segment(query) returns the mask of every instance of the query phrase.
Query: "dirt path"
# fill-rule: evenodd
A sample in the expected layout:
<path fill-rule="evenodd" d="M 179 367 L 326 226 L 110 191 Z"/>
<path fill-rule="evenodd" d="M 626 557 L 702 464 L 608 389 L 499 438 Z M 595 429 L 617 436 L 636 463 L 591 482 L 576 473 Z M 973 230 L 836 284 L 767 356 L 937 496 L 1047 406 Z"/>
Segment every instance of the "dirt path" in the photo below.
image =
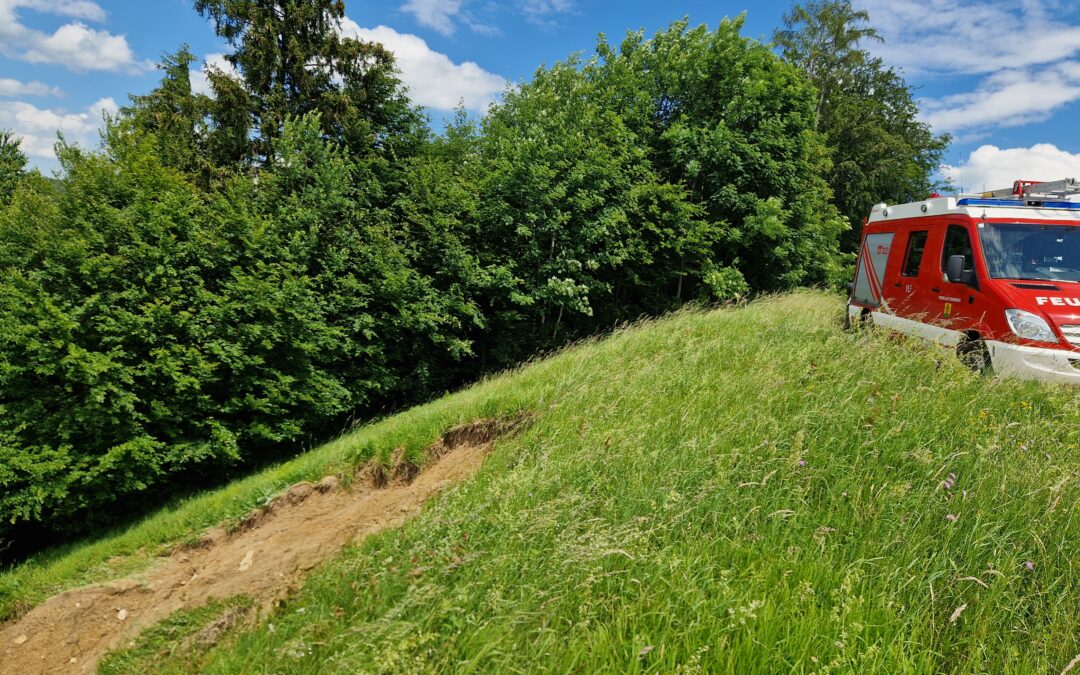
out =
<path fill-rule="evenodd" d="M 200 606 L 214 598 L 225 599 L 243 593 L 267 609 L 300 583 L 305 573 L 349 542 L 399 524 L 419 512 L 425 502 L 448 485 L 468 477 L 478 469 L 495 439 L 515 427 L 521 420 L 480 422 L 452 430 L 428 451 L 431 460 L 423 471 L 396 455 L 390 474 L 371 465 L 362 471 L 351 490 L 339 489 L 337 478 L 328 477 L 316 484 L 302 483 L 293 486 L 266 509 L 254 513 L 231 535 L 221 528 L 209 532 L 198 548 L 176 551 L 148 571 L 124 579 L 72 590 L 51 598 L 16 621 L 0 627 L 0 673 L 92 673 L 103 655 L 180 609 Z"/>

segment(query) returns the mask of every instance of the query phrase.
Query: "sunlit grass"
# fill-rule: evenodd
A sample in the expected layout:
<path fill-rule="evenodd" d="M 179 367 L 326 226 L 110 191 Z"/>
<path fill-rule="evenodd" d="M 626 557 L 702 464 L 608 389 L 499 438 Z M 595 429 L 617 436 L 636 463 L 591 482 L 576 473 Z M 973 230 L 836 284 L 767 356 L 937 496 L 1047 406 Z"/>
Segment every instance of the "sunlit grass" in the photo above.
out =
<path fill-rule="evenodd" d="M 537 415 L 529 431 L 500 443 L 477 478 L 450 492 L 404 528 L 377 535 L 326 563 L 290 602 L 258 625 L 198 657 L 199 669 L 210 672 L 883 672 L 1058 672 L 1079 653 L 1077 471 L 1080 466 L 1080 400 L 1073 389 L 979 377 L 965 370 L 945 351 L 880 335 L 856 336 L 838 329 L 842 304 L 829 294 L 797 293 L 734 309 L 680 315 L 619 333 L 369 428 L 298 461 L 310 473 L 409 441 L 416 449 L 457 420 L 528 408 Z"/>
<path fill-rule="evenodd" d="M 214 526 L 238 521 L 294 483 L 336 473 L 347 478 L 369 459 L 388 461 L 395 448 L 403 448 L 419 462 L 425 448 L 449 428 L 475 419 L 500 417 L 520 411 L 544 397 L 540 385 L 546 381 L 542 365 L 524 380 L 509 372 L 457 394 L 362 428 L 280 465 L 151 514 L 141 522 L 110 535 L 56 547 L 12 568 L 0 571 L 0 622 L 20 614 L 53 594 L 88 583 L 112 579 L 141 568 L 179 544 L 197 542 L 203 532 Z"/>

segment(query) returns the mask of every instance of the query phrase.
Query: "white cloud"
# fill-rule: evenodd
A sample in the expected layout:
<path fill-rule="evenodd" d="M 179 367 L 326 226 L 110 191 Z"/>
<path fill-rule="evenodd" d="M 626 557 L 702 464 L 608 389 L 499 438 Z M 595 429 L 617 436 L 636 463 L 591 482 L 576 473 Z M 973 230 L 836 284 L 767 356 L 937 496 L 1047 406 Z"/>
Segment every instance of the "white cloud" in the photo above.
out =
<path fill-rule="evenodd" d="M 1080 179 L 1080 153 L 1074 154 L 1050 144 L 1038 144 L 1028 148 L 1018 148 L 1002 149 L 992 145 L 982 145 L 958 166 L 944 165 L 941 170 L 943 176 L 952 180 L 954 185 L 968 192 L 978 192 L 1009 187 L 1018 179 L 1048 181 L 1071 177 Z"/>
<path fill-rule="evenodd" d="M 50 86 L 37 81 L 25 83 L 20 81 L 8 78 L 0 78 L 0 97 L 29 96 L 51 96 L 58 97 L 63 96 L 63 92 L 59 88 Z"/>
<path fill-rule="evenodd" d="M 372 29 L 363 28 L 347 17 L 342 24 L 342 35 L 362 40 L 381 43 L 395 55 L 402 80 L 409 89 L 412 100 L 420 105 L 440 110 L 451 110 L 462 100 L 468 110 L 484 111 L 506 87 L 506 79 L 487 71 L 474 62 L 455 63 L 446 55 L 431 49 L 423 39 L 413 35 L 403 34 L 383 25 Z"/>
<path fill-rule="evenodd" d="M 471 0 L 407 0 L 400 9 L 416 18 L 419 24 L 447 36 L 454 34 L 459 23 L 474 32 L 483 35 L 497 35 L 502 32 L 493 23 L 494 17 L 509 10 L 498 3 L 490 1 L 482 3 Z M 552 28 L 557 26 L 554 15 L 572 11 L 576 0 L 515 0 L 513 4 L 521 15 L 529 22 L 545 28 Z"/>
<path fill-rule="evenodd" d="M 36 41 L 34 45 L 25 51 L 22 57 L 29 62 L 62 64 L 75 71 L 102 70 L 108 71 L 139 70 L 142 66 L 137 65 L 133 53 L 124 36 L 115 36 L 105 31 L 97 31 L 77 22 L 63 25 L 53 34 Z"/>
<path fill-rule="evenodd" d="M 885 39 L 884 44 L 867 43 L 867 47 L 891 65 L 898 66 L 927 80 L 976 76 L 982 77 L 971 91 L 920 101 L 924 120 L 936 130 L 963 133 L 961 140 L 984 137 L 997 128 L 1018 126 L 1048 119 L 1066 105 L 1080 100 L 1080 14 L 1071 3 L 1054 0 L 855 0 L 856 7 L 870 12 L 870 22 Z"/>
<path fill-rule="evenodd" d="M 63 24 L 51 34 L 30 28 L 20 22 L 17 9 L 29 9 L 60 16 L 99 22 L 106 18 L 105 11 L 97 4 L 88 0 L 0 0 L 0 52 L 8 56 L 36 63 L 60 64 L 74 71 L 125 71 L 134 72 L 146 69 L 148 64 L 137 61 L 124 36 L 90 28 L 80 21 Z"/>
<path fill-rule="evenodd" d="M 452 35 L 455 29 L 454 18 L 461 12 L 462 0 L 409 0 L 400 8 L 404 11 L 413 15 L 421 25 L 431 28 L 445 35 Z"/>
<path fill-rule="evenodd" d="M 574 0 L 518 0 L 518 7 L 527 20 L 535 24 L 545 27 L 553 27 L 557 24 L 550 17 L 554 15 L 571 11 L 574 6 Z"/>
<path fill-rule="evenodd" d="M 938 131 L 967 131 L 980 128 L 1017 126 L 1047 119 L 1062 107 L 1080 99 L 1080 62 L 1067 61 L 1039 70 L 1005 70 L 990 76 L 980 83 L 976 91 L 921 101 L 923 119 Z"/>
<path fill-rule="evenodd" d="M 98 22 L 104 22 L 107 13 L 98 5 L 90 0 L 6 0 L 0 4 L 13 8 L 22 7 L 41 12 Z"/>
<path fill-rule="evenodd" d="M 574 6 L 574 0 L 520 0 L 519 5 L 524 13 L 536 15 L 546 15 L 556 13 L 568 12 Z"/>
<path fill-rule="evenodd" d="M 994 0 L 978 2 L 959 0 L 855 0 L 857 8 L 869 11 L 872 24 L 886 40 L 882 45 L 866 45 L 889 63 L 914 71 L 979 74 L 1053 63 L 1080 53 L 1080 26 L 1069 22 L 1069 6 L 1063 3 L 1031 0 Z"/>
<path fill-rule="evenodd" d="M 235 68 L 230 62 L 226 60 L 225 55 L 221 53 L 212 53 L 205 57 L 203 67 L 197 70 L 193 68 L 190 72 L 190 78 L 192 91 L 197 94 L 211 95 L 213 92 L 209 80 L 208 74 L 209 70 L 215 68 L 228 75 L 232 76 L 236 74 Z"/>
<path fill-rule="evenodd" d="M 113 98 L 104 98 L 92 104 L 84 112 L 72 113 L 57 109 L 43 109 L 22 101 L 0 101 L 0 128 L 13 130 L 22 140 L 21 149 L 31 158 L 50 160 L 55 158 L 53 147 L 57 139 L 56 135 L 58 131 L 63 133 L 68 141 L 87 146 L 95 146 L 106 114 L 115 115 L 119 108 Z"/>

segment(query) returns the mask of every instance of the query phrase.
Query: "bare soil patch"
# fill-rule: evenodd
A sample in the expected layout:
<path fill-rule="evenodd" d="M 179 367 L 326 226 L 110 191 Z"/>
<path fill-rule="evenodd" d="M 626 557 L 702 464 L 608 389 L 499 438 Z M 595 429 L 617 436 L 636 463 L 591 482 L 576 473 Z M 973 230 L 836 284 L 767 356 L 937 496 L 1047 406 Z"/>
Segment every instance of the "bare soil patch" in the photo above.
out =
<path fill-rule="evenodd" d="M 372 463 L 361 469 L 350 490 L 340 489 L 338 478 L 329 476 L 316 483 L 298 483 L 283 493 L 268 507 L 254 512 L 231 532 L 222 527 L 208 532 L 197 547 L 179 548 L 148 570 L 126 578 L 76 589 L 54 596 L 19 619 L 0 627 L 0 673 L 92 673 L 102 656 L 178 610 L 202 606 L 211 600 L 243 595 L 254 598 L 262 609 L 268 609 L 298 586 L 307 572 L 348 543 L 401 523 L 419 512 L 426 501 L 449 485 L 471 476 L 479 467 L 496 439 L 519 426 L 524 417 L 508 420 L 487 420 L 452 429 L 428 450 L 429 461 L 422 470 L 404 458 L 404 453 L 396 452 L 389 468 Z"/>

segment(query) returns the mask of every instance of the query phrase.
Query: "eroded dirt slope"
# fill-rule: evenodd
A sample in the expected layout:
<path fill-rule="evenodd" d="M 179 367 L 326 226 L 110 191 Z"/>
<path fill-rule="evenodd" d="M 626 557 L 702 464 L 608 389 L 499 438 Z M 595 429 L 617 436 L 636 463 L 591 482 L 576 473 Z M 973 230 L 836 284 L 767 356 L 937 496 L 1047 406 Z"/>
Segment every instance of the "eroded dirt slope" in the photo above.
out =
<path fill-rule="evenodd" d="M 447 486 L 468 477 L 478 469 L 495 439 L 520 424 L 520 418 L 507 421 L 484 421 L 454 429 L 428 450 L 430 460 L 422 472 L 397 453 L 388 472 L 372 464 L 362 470 L 351 489 L 341 489 L 335 476 L 293 486 L 266 509 L 256 512 L 230 534 L 219 528 L 208 533 L 197 548 L 179 549 L 143 573 L 108 583 L 84 587 L 56 595 L 18 620 L 0 627 L 0 673 L 91 673 L 102 656 L 179 609 L 201 606 L 211 599 L 247 595 L 267 609 L 298 585 L 305 573 L 349 542 L 401 523 L 419 511 L 427 500 Z"/>

